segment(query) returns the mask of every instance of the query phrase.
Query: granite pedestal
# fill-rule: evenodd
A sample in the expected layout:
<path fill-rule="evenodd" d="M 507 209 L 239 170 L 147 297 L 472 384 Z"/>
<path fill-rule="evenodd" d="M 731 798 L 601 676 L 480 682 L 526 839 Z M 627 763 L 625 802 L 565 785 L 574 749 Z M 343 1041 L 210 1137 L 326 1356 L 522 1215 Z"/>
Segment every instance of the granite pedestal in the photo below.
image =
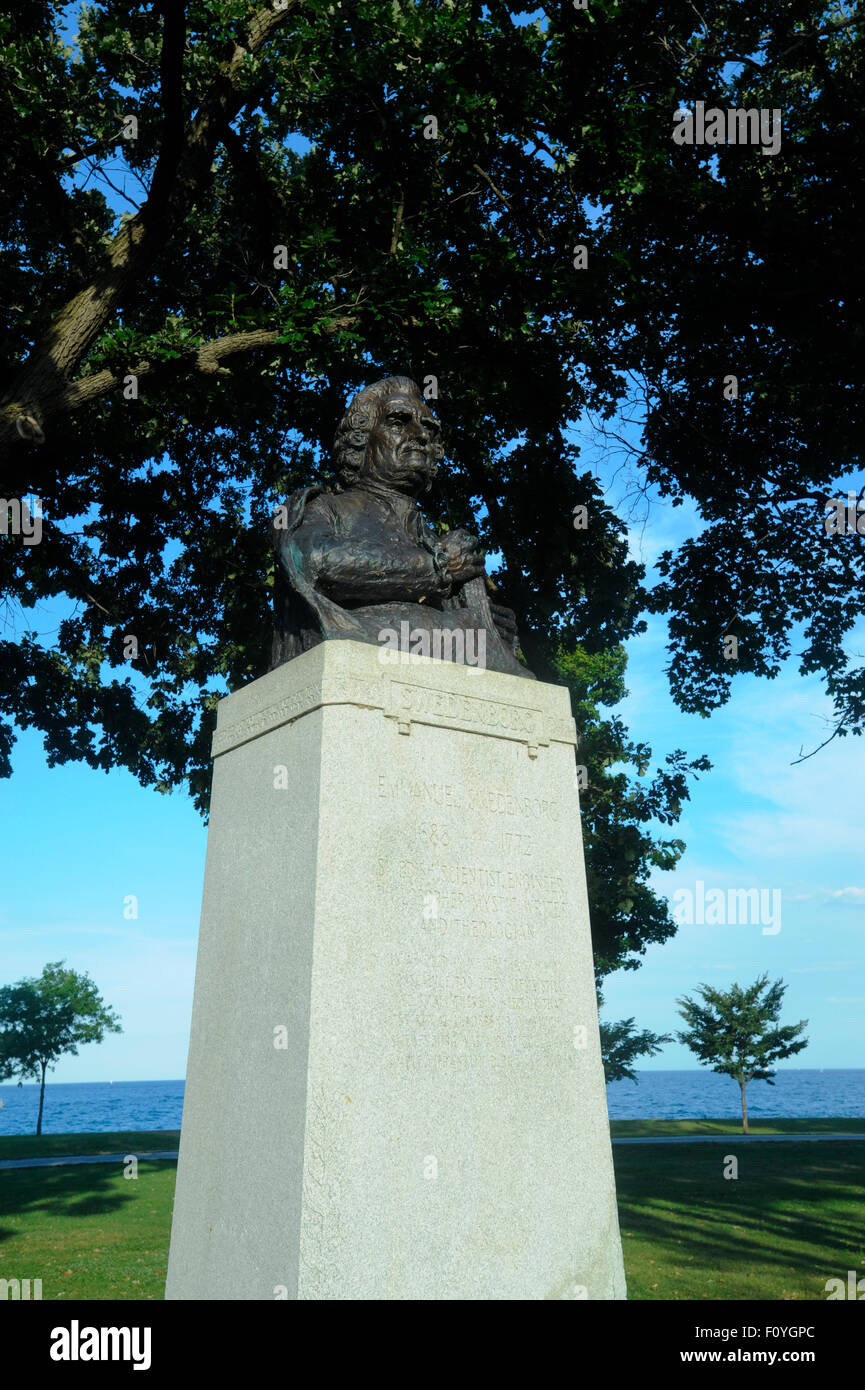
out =
<path fill-rule="evenodd" d="M 348 641 L 327 641 L 227 698 L 219 707 L 200 943 L 166 1297 L 172 1299 L 534 1300 L 626 1297 L 596 1010 L 575 763 L 575 730 L 565 689 Z"/>

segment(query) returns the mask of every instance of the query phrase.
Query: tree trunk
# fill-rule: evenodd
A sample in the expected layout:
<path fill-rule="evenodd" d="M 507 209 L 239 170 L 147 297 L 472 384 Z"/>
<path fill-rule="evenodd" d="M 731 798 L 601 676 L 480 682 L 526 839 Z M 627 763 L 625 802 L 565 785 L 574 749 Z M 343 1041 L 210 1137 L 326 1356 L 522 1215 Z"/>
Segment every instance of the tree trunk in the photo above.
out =
<path fill-rule="evenodd" d="M 742 1130 L 743 1134 L 749 1134 L 746 1098 L 746 1081 L 740 1076 L 739 1081 L 741 1092 L 742 1114 L 743 1125 Z"/>
<path fill-rule="evenodd" d="M 39 1108 L 36 1135 L 41 1137 L 44 1100 L 46 1064 L 44 1060 L 41 1065 L 41 1084 Z"/>

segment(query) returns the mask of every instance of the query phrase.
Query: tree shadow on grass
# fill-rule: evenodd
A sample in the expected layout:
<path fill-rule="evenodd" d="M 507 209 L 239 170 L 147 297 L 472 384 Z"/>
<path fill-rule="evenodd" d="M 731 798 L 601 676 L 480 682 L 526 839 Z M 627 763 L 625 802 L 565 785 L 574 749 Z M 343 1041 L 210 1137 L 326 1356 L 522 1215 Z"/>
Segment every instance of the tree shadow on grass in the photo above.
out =
<path fill-rule="evenodd" d="M 864 1154 L 858 1145 L 838 1143 L 738 1146 L 732 1136 L 729 1146 L 677 1146 L 672 1149 L 614 1150 L 622 1232 L 645 1239 L 664 1257 L 710 1271 L 749 1266 L 791 1269 L 809 1281 L 825 1268 L 824 1278 L 861 1263 L 863 1253 L 861 1207 L 865 1194 Z M 723 1178 L 726 1154 L 738 1158 L 738 1179 Z"/>
<path fill-rule="evenodd" d="M 134 1193 L 116 1189 L 116 1179 L 123 1171 L 123 1164 L 119 1161 L 115 1164 L 92 1164 L 58 1167 L 3 1170 L 0 1174 L 0 1242 L 21 1234 L 20 1230 L 2 1224 L 5 1218 L 36 1212 L 60 1216 L 90 1216 L 116 1212 L 134 1199 Z"/>

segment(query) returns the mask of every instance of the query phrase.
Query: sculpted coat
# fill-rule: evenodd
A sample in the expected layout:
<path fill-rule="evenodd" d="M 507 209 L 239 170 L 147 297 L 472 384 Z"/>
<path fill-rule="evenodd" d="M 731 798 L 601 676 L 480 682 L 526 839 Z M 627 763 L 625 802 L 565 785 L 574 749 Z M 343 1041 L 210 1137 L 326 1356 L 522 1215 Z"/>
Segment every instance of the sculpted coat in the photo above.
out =
<path fill-rule="evenodd" d="M 534 679 L 516 655 L 517 637 L 512 611 L 490 602 L 486 589 L 484 563 L 478 540 L 462 530 L 437 535 L 424 520 L 416 498 L 428 489 L 442 459 L 440 428 L 415 384 L 406 378 L 386 378 L 356 395 L 337 431 L 334 447 L 335 478 L 331 486 L 310 485 L 293 494 L 277 515 L 272 533 L 276 550 L 275 621 L 272 668 L 323 640 L 340 638 L 382 645 L 386 640 L 404 650 L 421 650 L 427 633 L 435 656 Z"/>

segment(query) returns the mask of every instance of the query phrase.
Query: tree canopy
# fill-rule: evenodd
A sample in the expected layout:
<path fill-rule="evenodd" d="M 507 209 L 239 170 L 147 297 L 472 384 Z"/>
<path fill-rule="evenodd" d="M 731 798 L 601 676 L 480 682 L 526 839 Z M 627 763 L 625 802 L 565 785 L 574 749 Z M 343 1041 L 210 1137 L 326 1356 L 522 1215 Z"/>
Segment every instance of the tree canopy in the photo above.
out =
<path fill-rule="evenodd" d="M 122 1032 L 115 1010 L 105 1005 L 92 979 L 86 974 L 64 968 L 64 961 L 47 964 L 39 977 L 22 980 L 13 985 L 0 987 L 0 1081 L 18 1075 L 20 1085 L 25 1080 L 40 1081 L 40 1097 L 36 1133 L 41 1135 L 46 1073 L 62 1055 L 77 1055 L 79 1045 L 103 1040 L 105 1032 Z"/>
<path fill-rule="evenodd" d="M 665 1043 L 673 1041 L 673 1034 L 657 1034 L 650 1030 L 636 1028 L 635 1019 L 631 1018 L 614 1022 L 600 1020 L 599 1025 L 602 1059 L 606 1083 L 626 1079 L 638 1083 L 634 1065 L 639 1057 L 656 1055 Z"/>
<path fill-rule="evenodd" d="M 726 992 L 704 984 L 697 990 L 697 1001 L 687 996 L 677 1001 L 680 1014 L 688 1026 L 677 1038 L 715 1071 L 733 1077 L 740 1085 L 744 1134 L 748 1132 L 746 1086 L 752 1080 L 764 1080 L 774 1085 L 774 1064 L 803 1050 L 809 1041 L 802 1036 L 807 1020 L 776 1028 L 786 987 L 780 979 L 770 985 L 764 972 L 753 985 L 744 989 L 735 983 Z"/>
<path fill-rule="evenodd" d="M 70 32 L 58 0 L 16 0 L 0 17 L 4 74 L 0 201 L 0 439 L 3 497 L 40 499 L 42 540 L 3 536 L 0 572 L 16 623 L 0 647 L 0 771 L 8 773 L 14 723 L 43 730 L 49 759 L 129 768 L 146 786 L 187 786 L 205 810 L 212 711 L 219 694 L 257 677 L 267 664 L 273 567 L 267 521 L 288 490 L 326 474 L 328 443 L 348 395 L 378 375 L 407 372 L 434 393 L 450 463 L 430 505 L 436 525 L 470 525 L 502 562 L 496 577 L 518 620 L 524 653 L 539 677 L 570 683 L 594 745 L 585 805 L 600 961 L 621 963 L 674 929 L 646 882 L 652 866 L 674 864 L 681 844 L 651 840 L 649 821 L 675 822 L 691 768 L 677 752 L 647 790 L 614 764 L 645 772 L 650 754 L 597 710 L 623 687 L 620 648 L 654 610 L 670 615 L 672 692 L 684 709 L 707 712 L 726 698 L 736 669 L 772 675 L 805 622 L 804 671 L 822 671 L 841 733 L 862 729 L 865 686 L 843 643 L 863 609 L 860 537 L 825 534 L 823 500 L 860 460 L 862 389 L 854 365 L 862 330 L 859 229 L 851 187 L 861 183 L 861 20 L 813 0 L 715 0 L 701 7 L 594 0 L 582 11 L 563 1 L 530 12 L 497 0 L 187 0 L 136 6 L 117 0 L 82 6 Z M 581 460 L 571 427 L 588 415 L 610 434 L 636 401 L 640 434 L 626 437 L 641 478 L 673 503 L 695 502 L 703 532 L 663 559 L 663 582 L 650 591 L 597 477 Z M 680 146 L 671 139 L 676 108 L 697 102 L 782 110 L 782 147 Z M 40 633 L 39 606 L 58 597 L 68 605 L 56 635 Z M 738 637 L 738 661 L 725 660 L 724 636 Z M 738 399 L 724 398 L 727 375 L 738 377 Z M 585 507 L 586 528 L 573 527 L 573 507 Z"/>

